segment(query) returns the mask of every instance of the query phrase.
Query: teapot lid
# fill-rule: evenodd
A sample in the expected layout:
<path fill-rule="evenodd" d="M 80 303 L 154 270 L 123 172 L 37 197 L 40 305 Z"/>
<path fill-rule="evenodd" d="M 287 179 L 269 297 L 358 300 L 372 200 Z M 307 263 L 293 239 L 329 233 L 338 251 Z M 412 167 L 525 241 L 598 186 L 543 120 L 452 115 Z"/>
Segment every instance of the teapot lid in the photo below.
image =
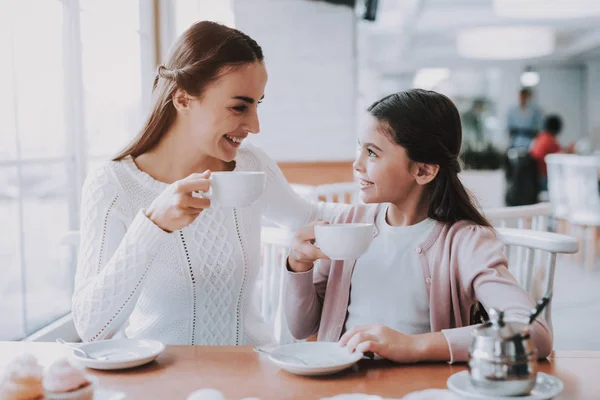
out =
<path fill-rule="evenodd" d="M 491 308 L 488 313 L 490 321 L 482 325 L 475 330 L 475 335 L 478 336 L 505 339 L 510 339 L 516 336 L 521 336 L 525 337 L 529 335 L 528 324 L 516 321 L 504 321 L 504 312 Z"/>

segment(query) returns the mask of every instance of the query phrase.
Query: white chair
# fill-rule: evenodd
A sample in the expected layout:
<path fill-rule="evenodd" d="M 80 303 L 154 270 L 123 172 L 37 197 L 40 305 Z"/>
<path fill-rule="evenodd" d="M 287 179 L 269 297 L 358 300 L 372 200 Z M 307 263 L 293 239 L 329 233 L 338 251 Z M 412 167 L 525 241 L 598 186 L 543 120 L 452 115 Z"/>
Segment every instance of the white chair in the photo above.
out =
<path fill-rule="evenodd" d="M 313 186 L 309 185 L 295 184 L 291 185 L 294 190 L 303 197 L 304 197 L 312 201 L 319 201 L 340 203 L 355 204 L 359 202 L 358 194 L 360 189 L 358 182 L 340 182 L 338 183 L 332 183 Z"/>
<path fill-rule="evenodd" d="M 567 196 L 569 208 L 568 221 L 573 225 L 580 228 L 583 237 L 584 249 L 584 264 L 589 271 L 593 271 L 595 267 L 598 243 L 597 230 L 600 225 L 600 198 L 598 182 L 600 167 L 600 161 L 597 157 L 591 156 L 579 156 L 573 155 L 567 159 L 566 169 L 567 181 Z"/>
<path fill-rule="evenodd" d="M 598 183 L 600 167 L 600 158 L 596 156 L 583 156 L 567 154 L 552 154 L 545 157 L 548 166 L 549 188 L 550 193 L 555 192 L 559 193 L 554 195 L 566 204 L 558 208 L 557 212 L 561 212 L 559 217 L 566 219 L 578 231 L 578 237 L 583 236 L 585 266 L 590 271 L 594 271 L 596 260 L 596 251 L 598 244 L 597 230 L 600 225 L 600 197 Z"/>
<path fill-rule="evenodd" d="M 566 186 L 566 174 L 564 165 L 562 161 L 564 159 L 562 154 L 550 154 L 545 157 L 545 161 L 547 166 L 548 186 L 548 194 L 549 200 L 553 208 L 553 216 L 559 219 L 566 220 L 568 213 L 568 202 L 567 195 L 565 190 Z"/>
<path fill-rule="evenodd" d="M 553 209 L 551 203 L 540 203 L 532 205 L 485 209 L 484 213 L 486 217 L 494 226 L 505 227 L 514 227 L 522 229 L 529 229 L 543 231 L 548 230 L 549 219 L 552 215 Z"/>
<path fill-rule="evenodd" d="M 315 192 L 318 199 L 327 202 L 332 202 L 352 204 L 358 203 L 358 194 L 360 189 L 357 182 L 344 182 L 340 183 L 334 183 L 315 186 Z"/>
<path fill-rule="evenodd" d="M 263 227 L 261 233 L 261 272 L 259 276 L 261 313 L 266 323 L 272 327 L 277 342 L 281 344 L 292 343 L 294 339 L 287 327 L 287 323 L 283 311 L 283 303 L 284 273 L 286 266 L 286 260 L 292 243 L 293 233 L 284 229 L 272 227 Z"/>
<path fill-rule="evenodd" d="M 523 262 L 527 267 L 526 269 L 529 273 L 522 285 L 530 294 L 533 299 L 537 300 L 544 295 L 552 293 L 554 281 L 556 261 L 557 254 L 572 254 L 578 252 L 578 242 L 572 237 L 555 233 L 511 228 L 496 228 L 500 239 L 505 244 L 507 253 L 510 253 L 514 247 L 521 247 L 525 249 L 524 256 L 525 260 L 518 260 L 520 266 Z M 536 250 L 543 251 L 547 256 L 545 279 L 541 293 L 536 293 L 534 289 L 532 271 L 533 273 L 534 254 Z M 545 310 L 544 315 L 550 327 L 552 327 L 551 316 L 551 301 Z M 509 270 L 513 269 L 509 261 Z"/>
<path fill-rule="evenodd" d="M 67 231 L 63 236 L 60 241 L 60 245 L 71 246 L 77 248 L 79 247 L 80 237 L 80 232 L 76 230 L 72 230 L 74 231 Z"/>
<path fill-rule="evenodd" d="M 538 231 L 548 231 L 549 224 L 552 213 L 552 206 L 548 203 L 540 203 L 532 205 L 507 207 L 496 208 L 484 210 L 484 214 L 495 227 L 508 228 L 530 229 Z M 535 271 L 539 272 L 535 275 L 534 284 L 539 285 L 545 274 L 545 270 L 537 267 L 541 265 L 542 257 L 542 251 L 536 251 L 534 255 L 534 261 L 532 265 L 533 271 L 528 270 L 528 265 L 522 262 L 524 259 L 523 254 L 525 249 L 521 247 L 512 252 L 507 251 L 507 257 L 512 266 L 512 272 L 521 285 L 525 282 L 528 276 L 533 276 Z"/>

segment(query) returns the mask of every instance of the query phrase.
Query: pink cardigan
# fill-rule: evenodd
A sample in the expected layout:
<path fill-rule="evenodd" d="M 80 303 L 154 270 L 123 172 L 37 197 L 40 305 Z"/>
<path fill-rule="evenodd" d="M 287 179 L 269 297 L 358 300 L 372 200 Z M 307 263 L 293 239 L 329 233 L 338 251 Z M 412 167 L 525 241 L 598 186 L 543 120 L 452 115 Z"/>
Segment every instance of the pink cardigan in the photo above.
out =
<path fill-rule="evenodd" d="M 419 256 L 428 293 L 430 306 L 430 323 L 432 332 L 442 331 L 448 341 L 452 362 L 466 361 L 474 327 L 470 323 L 470 309 L 478 301 L 487 309 L 492 307 L 505 310 L 505 319 L 526 320 L 534 304 L 525 290 L 521 288 L 508 270 L 502 242 L 497 239 L 494 230 L 465 221 L 450 224 L 437 223 L 429 237 L 414 250 Z M 350 296 L 352 272 L 356 261 L 340 261 L 320 260 L 312 270 L 304 273 L 286 272 L 285 313 L 292 335 L 298 339 L 304 339 L 318 333 L 318 341 L 338 341 L 343 333 Z M 381 205 L 356 205 L 333 220 L 337 223 L 364 222 L 375 223 L 378 213 L 386 209 Z M 540 317 L 532 326 L 531 334 L 540 358 L 546 358 L 552 350 L 552 334 L 545 320 Z"/>

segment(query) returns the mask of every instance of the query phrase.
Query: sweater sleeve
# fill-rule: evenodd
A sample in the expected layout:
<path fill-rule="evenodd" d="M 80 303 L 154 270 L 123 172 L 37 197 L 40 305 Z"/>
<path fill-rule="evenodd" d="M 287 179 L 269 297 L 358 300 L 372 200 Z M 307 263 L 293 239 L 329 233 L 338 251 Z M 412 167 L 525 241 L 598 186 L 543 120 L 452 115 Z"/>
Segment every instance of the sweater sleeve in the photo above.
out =
<path fill-rule="evenodd" d="M 293 272 L 287 269 L 285 279 L 285 286 L 284 310 L 290 331 L 296 339 L 306 339 L 316 334 L 319 330 L 321 315 L 331 262 L 330 260 L 319 260 L 311 270 L 306 272 L 298 273 Z"/>
<path fill-rule="evenodd" d="M 285 270 L 285 287 L 284 310 L 290 331 L 295 338 L 304 339 L 312 336 L 318 332 L 320 327 L 322 312 L 332 265 L 332 261 L 328 259 L 317 260 L 312 270 L 302 273 L 296 273 L 289 270 Z M 380 206 L 376 205 L 353 205 L 330 221 L 334 223 L 344 223 L 373 221 Z"/>
<path fill-rule="evenodd" d="M 252 151 L 259 159 L 266 173 L 266 186 L 264 195 L 266 204 L 264 212 L 265 218 L 288 230 L 294 231 L 311 222 L 317 220 L 325 220 L 330 221 L 336 216 L 349 209 L 350 205 L 337 203 L 313 202 L 307 200 L 295 193 L 277 165 L 266 153 L 258 148 L 253 146 Z"/>
<path fill-rule="evenodd" d="M 492 229 L 470 224 L 458 233 L 452 248 L 456 250 L 460 284 L 463 289 L 465 298 L 471 303 L 480 302 L 486 310 L 493 308 L 504 310 L 506 320 L 527 322 L 530 311 L 535 306 L 529 295 L 517 282 L 507 268 L 507 261 L 504 255 L 504 246 Z M 467 361 L 468 349 L 472 340 L 472 332 L 475 326 L 467 326 L 442 331 L 449 345 L 451 356 L 451 362 Z M 548 357 L 552 349 L 552 334 L 547 322 L 540 316 L 533 324 L 531 328 L 531 337 L 537 349 L 539 359 Z"/>
<path fill-rule="evenodd" d="M 162 230 L 145 216 L 143 210 L 139 211 L 128 227 L 119 211 L 119 191 L 116 185 L 111 182 L 109 176 L 110 172 L 104 167 L 88 176 L 84 185 L 82 197 L 79 259 L 75 279 L 75 284 L 72 302 L 72 314 L 77 331 L 83 341 L 92 341 L 110 338 L 125 324 L 136 303 L 153 258 L 159 250 L 162 244 L 170 234 Z"/>

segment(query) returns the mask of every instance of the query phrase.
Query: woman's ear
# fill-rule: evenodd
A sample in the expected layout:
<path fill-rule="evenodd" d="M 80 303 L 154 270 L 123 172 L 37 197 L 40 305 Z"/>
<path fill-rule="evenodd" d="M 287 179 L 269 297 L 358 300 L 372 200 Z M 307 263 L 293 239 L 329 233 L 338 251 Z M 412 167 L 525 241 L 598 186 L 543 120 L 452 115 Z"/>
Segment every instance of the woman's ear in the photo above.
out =
<path fill-rule="evenodd" d="M 425 185 L 431 182 L 437 175 L 439 171 L 440 166 L 436 164 L 432 164 L 420 163 L 417 162 L 413 164 L 411 172 L 416 182 L 420 185 Z"/>
<path fill-rule="evenodd" d="M 172 100 L 173 104 L 177 111 L 186 111 L 189 107 L 190 98 L 189 97 L 186 92 L 182 89 L 178 88 L 174 94 L 173 95 Z"/>

